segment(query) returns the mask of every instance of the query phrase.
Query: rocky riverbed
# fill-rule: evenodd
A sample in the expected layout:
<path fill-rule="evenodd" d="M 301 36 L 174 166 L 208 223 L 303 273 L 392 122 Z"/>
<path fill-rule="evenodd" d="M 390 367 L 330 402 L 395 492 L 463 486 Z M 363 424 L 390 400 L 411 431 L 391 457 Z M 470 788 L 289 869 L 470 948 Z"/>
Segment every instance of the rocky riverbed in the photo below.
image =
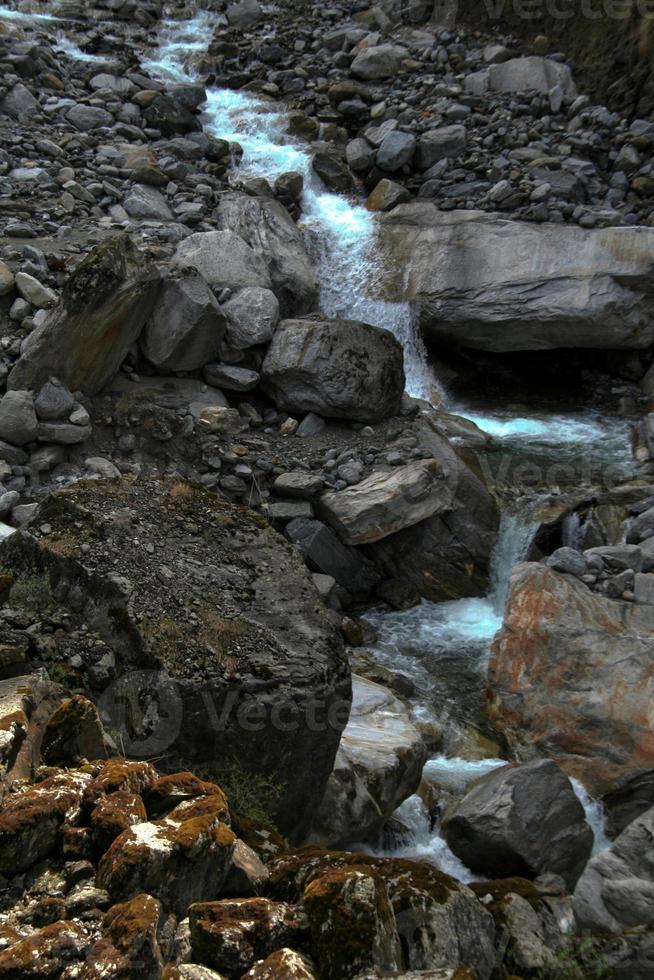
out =
<path fill-rule="evenodd" d="M 0 7 L 0 873 L 0 979 L 123 980 L 372 980 L 383 977 L 470 980 L 649 980 L 654 974 L 654 210 L 647 32 L 638 18 L 621 25 L 608 81 L 597 73 L 576 12 L 568 40 L 548 13 L 529 25 L 440 0 L 314 3 L 307 0 L 10 1 Z M 595 17 L 590 39 L 608 44 Z"/>

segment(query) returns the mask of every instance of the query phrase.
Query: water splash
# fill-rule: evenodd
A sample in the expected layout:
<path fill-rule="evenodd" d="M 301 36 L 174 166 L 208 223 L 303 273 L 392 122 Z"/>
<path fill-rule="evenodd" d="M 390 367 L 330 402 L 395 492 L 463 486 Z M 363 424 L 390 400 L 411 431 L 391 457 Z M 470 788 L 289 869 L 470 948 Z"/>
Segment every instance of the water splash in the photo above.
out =
<path fill-rule="evenodd" d="M 273 180 L 282 173 L 293 171 L 301 173 L 304 179 L 302 228 L 315 265 L 320 288 L 320 309 L 326 315 L 361 320 L 394 333 L 404 350 L 407 393 L 413 396 L 432 399 L 437 383 L 429 366 L 425 347 L 407 304 L 379 300 L 384 274 L 378 246 L 376 217 L 360 204 L 328 191 L 312 169 L 307 146 L 287 135 L 287 115 L 274 103 L 264 101 L 246 93 L 222 89 L 209 89 L 204 113 L 206 127 L 213 135 L 241 145 L 243 153 L 239 166 L 239 173 Z M 187 22 L 166 22 L 162 29 L 160 46 L 151 59 L 144 62 L 144 68 L 156 77 L 175 82 L 189 82 L 197 79 L 193 61 L 206 50 L 217 22 L 215 16 L 203 11 Z"/>
<path fill-rule="evenodd" d="M 85 52 L 76 44 L 62 33 L 59 33 L 57 39 L 54 49 L 71 58 L 78 61 L 90 63 L 105 63 L 110 59 L 108 56 L 96 55 Z"/>
<path fill-rule="evenodd" d="M 439 831 L 435 832 L 431 829 L 432 822 L 428 811 L 420 796 L 414 795 L 405 800 L 393 814 L 393 818 L 402 829 L 403 843 L 397 846 L 375 849 L 361 845 L 355 846 L 356 850 L 382 857 L 401 858 L 427 863 L 465 883 L 480 880 L 451 850 Z"/>

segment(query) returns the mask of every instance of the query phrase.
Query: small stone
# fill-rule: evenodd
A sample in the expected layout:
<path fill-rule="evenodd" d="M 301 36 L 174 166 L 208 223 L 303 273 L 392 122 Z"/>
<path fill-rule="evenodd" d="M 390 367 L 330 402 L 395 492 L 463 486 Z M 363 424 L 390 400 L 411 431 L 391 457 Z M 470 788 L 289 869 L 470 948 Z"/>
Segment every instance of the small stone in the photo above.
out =
<path fill-rule="evenodd" d="M 299 425 L 299 421 L 291 417 L 289 417 L 284 421 L 280 427 L 280 433 L 283 435 L 293 435 L 297 432 Z"/>
<path fill-rule="evenodd" d="M 70 416 L 75 404 L 72 394 L 68 390 L 57 378 L 51 378 L 43 387 L 35 400 L 35 407 L 37 415 L 41 420 L 49 421 L 61 420 Z"/>
<path fill-rule="evenodd" d="M 22 297 L 26 300 L 33 306 L 37 308 L 49 308 L 55 305 L 58 299 L 57 295 L 54 291 L 43 285 L 34 277 L 23 272 L 16 273 L 15 282 L 16 288 Z"/>

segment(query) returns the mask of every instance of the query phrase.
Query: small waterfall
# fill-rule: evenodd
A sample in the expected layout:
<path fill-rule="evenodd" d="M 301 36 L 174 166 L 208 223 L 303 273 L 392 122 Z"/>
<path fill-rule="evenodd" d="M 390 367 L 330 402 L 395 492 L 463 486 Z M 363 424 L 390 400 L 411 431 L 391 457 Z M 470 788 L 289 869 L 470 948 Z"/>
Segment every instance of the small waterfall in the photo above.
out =
<path fill-rule="evenodd" d="M 503 615 L 508 593 L 510 577 L 514 567 L 527 558 L 540 524 L 526 519 L 525 515 L 518 512 L 502 512 L 499 535 L 493 552 L 491 570 L 491 589 L 489 598 L 497 615 Z"/>
<path fill-rule="evenodd" d="M 286 114 L 273 104 L 261 101 L 250 94 L 221 89 L 209 89 L 205 111 L 206 128 L 216 136 L 241 145 L 244 150 L 239 172 L 273 180 L 283 172 L 296 171 L 304 176 L 303 215 L 301 226 L 314 261 L 320 287 L 320 309 L 326 315 L 360 320 L 388 330 L 394 334 L 404 349 L 406 389 L 410 395 L 432 400 L 438 390 L 438 384 L 428 364 L 425 346 L 406 303 L 393 303 L 374 298 L 380 292 L 384 271 L 379 255 L 376 218 L 360 204 L 349 201 L 346 197 L 328 192 L 311 167 L 311 158 L 305 146 L 288 136 Z M 152 58 L 143 67 L 153 75 L 167 81 L 183 82 L 194 81 L 197 77 L 193 62 L 206 51 L 214 29 L 221 21 L 216 15 L 201 10 L 193 19 L 185 22 L 165 22 L 162 28 L 160 46 Z"/>
<path fill-rule="evenodd" d="M 582 521 L 579 512 L 572 512 L 563 519 L 562 526 L 562 545 L 578 550 L 580 550 L 582 537 Z"/>
<path fill-rule="evenodd" d="M 570 777 L 570 781 L 576 796 L 584 808 L 586 819 L 593 833 L 594 843 L 592 852 L 593 856 L 610 847 L 611 843 L 606 833 L 606 815 L 601 801 L 591 797 L 584 785 L 577 779 Z"/>

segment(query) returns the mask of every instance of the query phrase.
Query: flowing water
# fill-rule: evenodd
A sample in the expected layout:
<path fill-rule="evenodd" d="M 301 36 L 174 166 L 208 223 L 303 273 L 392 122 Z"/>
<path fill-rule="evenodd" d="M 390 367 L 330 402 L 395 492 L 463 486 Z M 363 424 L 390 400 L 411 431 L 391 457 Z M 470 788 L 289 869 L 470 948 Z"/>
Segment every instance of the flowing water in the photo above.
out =
<path fill-rule="evenodd" d="M 359 202 L 328 191 L 313 171 L 308 147 L 288 135 L 286 114 L 274 103 L 262 101 L 247 93 L 212 88 L 208 90 L 204 115 L 206 128 L 217 137 L 240 144 L 243 154 L 239 167 L 239 175 L 263 177 L 271 181 L 281 174 L 290 171 L 301 173 L 304 179 L 302 228 L 317 271 L 320 288 L 320 309 L 326 315 L 357 319 L 390 330 L 404 347 L 407 392 L 416 397 L 430 397 L 436 382 L 427 361 L 426 351 L 407 303 L 390 303 L 378 298 L 385 271 L 378 252 L 376 217 Z M 170 22 L 164 25 L 160 47 L 144 67 L 154 75 L 170 81 L 185 82 L 197 80 L 196 62 L 206 50 L 213 30 L 220 21 L 212 14 L 202 11 L 192 20 L 180 23 Z"/>

